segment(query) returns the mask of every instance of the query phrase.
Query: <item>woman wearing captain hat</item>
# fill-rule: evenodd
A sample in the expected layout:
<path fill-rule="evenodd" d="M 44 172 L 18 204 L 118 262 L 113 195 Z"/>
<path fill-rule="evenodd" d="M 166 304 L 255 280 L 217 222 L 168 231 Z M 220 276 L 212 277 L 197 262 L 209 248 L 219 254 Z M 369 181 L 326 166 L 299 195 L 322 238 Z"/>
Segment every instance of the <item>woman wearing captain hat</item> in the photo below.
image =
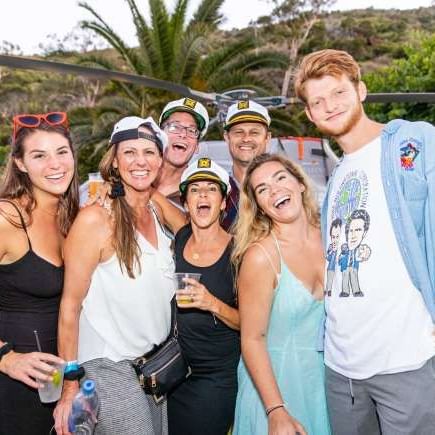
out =
<path fill-rule="evenodd" d="M 232 237 L 220 226 L 220 217 L 226 205 L 225 200 L 231 189 L 227 172 L 217 164 L 208 158 L 200 158 L 189 166 L 184 172 L 181 179 L 180 190 L 183 203 L 191 218 L 191 223 L 184 227 L 176 234 L 175 247 L 176 271 L 201 273 L 200 283 L 186 278 L 188 289 L 177 291 L 177 301 L 190 297 L 190 303 L 178 303 L 177 322 L 180 344 L 192 370 L 192 375 L 177 389 L 168 398 L 169 435 L 204 435 L 226 435 L 233 421 L 237 386 L 237 365 L 240 357 L 239 320 L 234 282 L 234 273 L 230 260 L 232 249 Z"/>

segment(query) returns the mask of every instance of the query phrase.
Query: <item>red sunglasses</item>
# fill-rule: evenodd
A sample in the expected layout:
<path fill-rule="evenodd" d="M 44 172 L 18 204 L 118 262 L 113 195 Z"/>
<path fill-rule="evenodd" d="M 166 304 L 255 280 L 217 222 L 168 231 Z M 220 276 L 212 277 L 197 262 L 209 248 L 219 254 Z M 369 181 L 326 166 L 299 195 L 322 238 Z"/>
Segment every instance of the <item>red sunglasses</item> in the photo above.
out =
<path fill-rule="evenodd" d="M 13 118 L 13 141 L 15 141 L 18 131 L 22 128 L 36 128 L 40 126 L 41 122 L 45 121 L 44 122 L 52 126 L 63 125 L 68 128 L 68 121 L 66 112 L 51 112 L 43 114 L 25 114 L 15 115 Z"/>

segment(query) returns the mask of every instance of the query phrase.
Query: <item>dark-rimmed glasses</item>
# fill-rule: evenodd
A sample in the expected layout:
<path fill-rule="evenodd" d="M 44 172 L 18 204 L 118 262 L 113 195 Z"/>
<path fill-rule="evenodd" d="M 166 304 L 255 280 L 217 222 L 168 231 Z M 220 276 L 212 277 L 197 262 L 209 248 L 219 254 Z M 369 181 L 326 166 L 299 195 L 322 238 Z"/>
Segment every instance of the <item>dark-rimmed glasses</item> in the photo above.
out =
<path fill-rule="evenodd" d="M 68 128 L 68 120 L 66 112 L 50 112 L 43 114 L 21 114 L 13 116 L 13 139 L 14 143 L 18 132 L 22 128 L 36 128 L 40 126 L 41 122 L 44 122 L 52 126 L 63 125 Z"/>
<path fill-rule="evenodd" d="M 175 134 L 181 134 L 184 130 L 187 137 L 194 139 L 198 139 L 200 135 L 200 131 L 197 128 L 193 127 L 186 127 L 181 125 L 177 123 L 169 123 L 165 125 L 165 129 L 170 133 Z"/>

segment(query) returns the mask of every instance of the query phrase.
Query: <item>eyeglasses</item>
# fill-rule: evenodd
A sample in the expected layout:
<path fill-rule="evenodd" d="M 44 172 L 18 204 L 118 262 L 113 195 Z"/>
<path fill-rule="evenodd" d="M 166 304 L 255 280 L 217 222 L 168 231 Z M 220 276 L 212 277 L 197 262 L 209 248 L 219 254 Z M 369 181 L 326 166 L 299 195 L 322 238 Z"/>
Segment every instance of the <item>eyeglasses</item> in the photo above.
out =
<path fill-rule="evenodd" d="M 181 134 L 184 130 L 185 132 L 186 136 L 190 138 L 196 139 L 200 136 L 200 132 L 197 128 L 193 127 L 186 127 L 181 125 L 177 123 L 168 123 L 165 127 L 165 128 L 169 133 L 176 134 Z"/>
<path fill-rule="evenodd" d="M 13 141 L 15 141 L 17 134 L 21 128 L 38 128 L 43 121 L 51 126 L 64 125 L 68 128 L 68 123 L 67 114 L 64 112 L 50 112 L 43 114 L 23 114 L 17 115 L 13 117 Z"/>

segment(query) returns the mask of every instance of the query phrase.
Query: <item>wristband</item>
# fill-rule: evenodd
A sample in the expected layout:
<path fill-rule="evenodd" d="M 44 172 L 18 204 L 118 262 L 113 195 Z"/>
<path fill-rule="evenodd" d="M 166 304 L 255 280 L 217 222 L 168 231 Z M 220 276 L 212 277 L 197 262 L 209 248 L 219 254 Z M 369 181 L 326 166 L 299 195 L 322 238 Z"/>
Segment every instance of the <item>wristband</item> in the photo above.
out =
<path fill-rule="evenodd" d="M 79 368 L 79 366 L 77 360 L 73 360 L 75 361 L 70 361 L 66 362 L 65 370 L 64 373 L 66 374 L 73 371 L 77 371 Z"/>
<path fill-rule="evenodd" d="M 68 371 L 64 375 L 64 379 L 70 381 L 78 381 L 85 375 L 85 371 L 83 367 L 78 367 L 77 365 L 77 369 Z"/>
<path fill-rule="evenodd" d="M 283 403 L 268 407 L 265 412 L 267 417 L 270 413 L 277 409 L 281 408 L 285 408 L 285 404 Z"/>

